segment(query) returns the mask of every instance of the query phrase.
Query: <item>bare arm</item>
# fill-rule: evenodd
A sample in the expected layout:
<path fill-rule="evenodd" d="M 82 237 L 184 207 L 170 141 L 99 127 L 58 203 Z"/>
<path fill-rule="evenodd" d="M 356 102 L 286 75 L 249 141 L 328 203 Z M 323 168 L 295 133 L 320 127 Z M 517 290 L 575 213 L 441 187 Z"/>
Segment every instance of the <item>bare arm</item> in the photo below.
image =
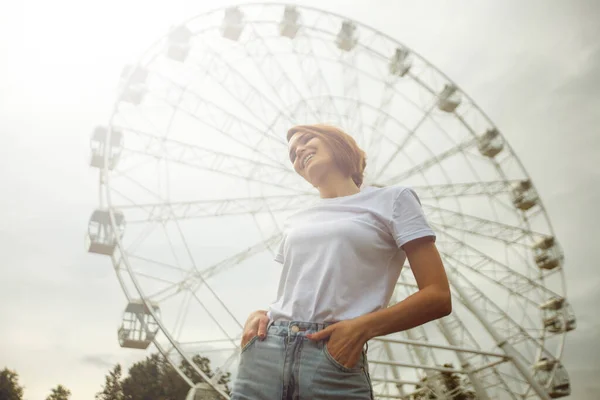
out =
<path fill-rule="evenodd" d="M 420 290 L 393 306 L 370 313 L 354 319 L 363 330 L 366 341 L 374 337 L 380 336 L 409 329 L 450 314 L 452 310 L 451 298 L 448 280 L 438 251 L 431 236 L 410 241 L 403 246 Z"/>

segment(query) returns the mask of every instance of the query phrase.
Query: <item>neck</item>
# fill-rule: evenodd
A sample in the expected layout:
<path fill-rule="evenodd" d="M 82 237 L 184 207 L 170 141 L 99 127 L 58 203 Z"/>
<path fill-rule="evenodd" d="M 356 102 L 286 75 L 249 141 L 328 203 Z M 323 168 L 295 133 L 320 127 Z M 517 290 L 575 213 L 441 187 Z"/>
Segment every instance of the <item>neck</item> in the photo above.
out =
<path fill-rule="evenodd" d="M 316 187 L 320 193 L 320 198 L 332 198 L 346 196 L 355 194 L 361 191 L 354 182 L 351 177 L 345 177 L 335 174 L 337 175 L 329 175 L 323 184 Z"/>

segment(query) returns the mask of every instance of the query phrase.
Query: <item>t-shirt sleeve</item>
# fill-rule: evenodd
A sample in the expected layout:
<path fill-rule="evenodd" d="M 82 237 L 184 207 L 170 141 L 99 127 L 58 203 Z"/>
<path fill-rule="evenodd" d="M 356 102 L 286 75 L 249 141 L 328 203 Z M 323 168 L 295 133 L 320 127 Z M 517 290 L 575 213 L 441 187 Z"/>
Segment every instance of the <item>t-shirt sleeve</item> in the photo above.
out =
<path fill-rule="evenodd" d="M 404 188 L 395 198 L 393 206 L 392 219 L 392 233 L 398 247 L 401 247 L 408 242 L 422 237 L 431 236 L 435 239 L 435 234 L 428 224 L 422 209 L 420 201 L 416 193 L 411 188 Z"/>
<path fill-rule="evenodd" d="M 285 235 L 283 235 L 279 245 L 275 256 L 274 259 L 277 262 L 283 264 L 284 260 L 283 253 L 284 251 Z"/>

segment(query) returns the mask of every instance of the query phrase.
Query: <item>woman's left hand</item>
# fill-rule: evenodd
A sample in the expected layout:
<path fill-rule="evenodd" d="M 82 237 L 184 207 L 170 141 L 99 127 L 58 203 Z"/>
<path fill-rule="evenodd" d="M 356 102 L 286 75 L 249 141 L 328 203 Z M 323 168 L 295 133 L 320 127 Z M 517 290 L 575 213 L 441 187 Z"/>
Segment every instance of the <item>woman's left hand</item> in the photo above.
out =
<path fill-rule="evenodd" d="M 335 360 L 347 368 L 352 368 L 356 365 L 360 358 L 364 345 L 369 340 L 365 336 L 364 330 L 359 322 L 355 320 L 344 320 L 331 325 L 324 329 L 315 333 L 306 335 L 307 338 L 316 341 L 323 340 L 329 338 L 328 342 L 323 345 L 327 345 L 327 350 Z"/>

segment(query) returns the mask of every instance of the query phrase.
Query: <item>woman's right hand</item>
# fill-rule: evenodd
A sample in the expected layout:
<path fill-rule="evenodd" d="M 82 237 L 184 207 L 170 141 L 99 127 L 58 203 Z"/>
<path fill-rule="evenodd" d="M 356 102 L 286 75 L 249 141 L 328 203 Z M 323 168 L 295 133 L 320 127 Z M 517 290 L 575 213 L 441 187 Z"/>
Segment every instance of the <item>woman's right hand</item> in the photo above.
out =
<path fill-rule="evenodd" d="M 267 332 L 266 332 L 269 319 L 267 315 L 267 311 L 263 310 L 258 310 L 251 313 L 248 318 L 245 324 L 244 329 L 242 336 L 241 347 L 242 348 L 255 336 L 259 335 L 259 340 L 263 340 L 266 336 Z"/>

